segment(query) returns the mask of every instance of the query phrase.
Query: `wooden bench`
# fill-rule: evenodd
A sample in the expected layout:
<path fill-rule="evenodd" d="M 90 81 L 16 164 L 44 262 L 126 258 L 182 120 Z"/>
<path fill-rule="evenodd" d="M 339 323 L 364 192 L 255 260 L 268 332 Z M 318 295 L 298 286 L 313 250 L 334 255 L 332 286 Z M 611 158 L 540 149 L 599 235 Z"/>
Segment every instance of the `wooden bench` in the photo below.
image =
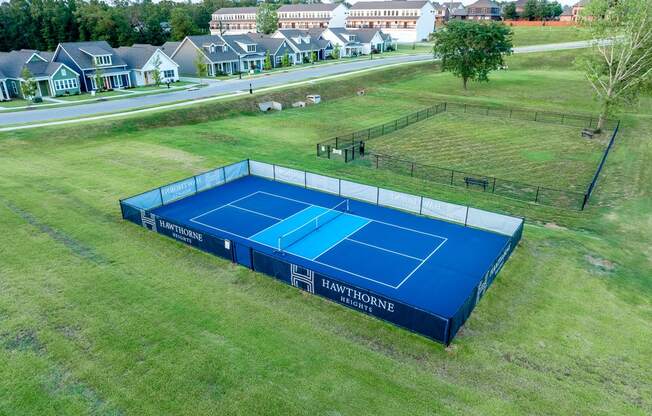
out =
<path fill-rule="evenodd" d="M 490 182 L 486 179 L 477 178 L 469 177 L 465 177 L 464 179 L 467 189 L 469 185 L 474 185 L 481 186 L 485 192 L 487 187 Z"/>
<path fill-rule="evenodd" d="M 581 133 L 581 134 L 582 137 L 586 137 L 590 139 L 592 139 L 596 133 L 595 130 L 587 128 L 584 128 Z"/>

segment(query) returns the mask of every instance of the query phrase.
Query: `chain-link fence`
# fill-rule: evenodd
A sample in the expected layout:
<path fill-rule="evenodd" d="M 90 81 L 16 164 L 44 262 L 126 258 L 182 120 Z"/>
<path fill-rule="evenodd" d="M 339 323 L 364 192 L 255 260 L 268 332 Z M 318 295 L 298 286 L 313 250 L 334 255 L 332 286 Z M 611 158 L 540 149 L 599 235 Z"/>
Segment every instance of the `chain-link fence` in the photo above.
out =
<path fill-rule="evenodd" d="M 590 116 L 530 110 L 526 109 L 493 107 L 469 104 L 443 102 L 384 124 L 334 138 L 317 144 L 317 156 L 350 162 L 363 159 L 362 163 L 378 169 L 386 169 L 398 173 L 443 184 L 468 188 L 515 199 L 546 205 L 582 210 L 586 207 L 619 131 L 620 121 L 604 119 L 602 128 L 613 132 L 592 180 L 584 193 L 568 190 L 557 189 L 498 178 L 491 176 L 423 164 L 395 156 L 365 151 L 366 142 L 374 138 L 382 136 L 444 112 L 462 113 L 554 124 L 593 130 L 597 129 L 599 118 Z"/>

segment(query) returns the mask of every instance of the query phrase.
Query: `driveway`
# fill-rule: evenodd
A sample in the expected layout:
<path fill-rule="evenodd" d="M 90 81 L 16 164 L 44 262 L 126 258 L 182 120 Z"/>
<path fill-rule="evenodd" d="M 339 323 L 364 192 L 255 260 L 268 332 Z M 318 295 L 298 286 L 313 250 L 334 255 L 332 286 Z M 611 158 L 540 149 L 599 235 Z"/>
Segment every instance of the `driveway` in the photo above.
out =
<path fill-rule="evenodd" d="M 293 69 L 286 72 L 274 72 L 249 79 L 233 79 L 217 82 L 210 82 L 208 86 L 194 91 L 183 90 L 162 94 L 140 96 L 64 107 L 36 109 L 27 111 L 0 113 L 0 126 L 12 124 L 37 123 L 41 126 L 43 121 L 53 121 L 65 119 L 90 117 L 102 113 L 127 113 L 138 108 L 163 105 L 179 101 L 198 100 L 219 95 L 248 93 L 250 85 L 255 91 L 262 88 L 290 84 L 298 82 L 368 69 L 392 65 L 432 60 L 432 54 L 419 54 L 417 55 L 406 55 L 370 60 L 359 60 L 328 65 L 307 66 L 300 69 Z M 570 49 L 585 48 L 590 45 L 590 41 L 580 41 L 564 43 L 532 46 L 514 48 L 514 53 L 526 53 Z"/>

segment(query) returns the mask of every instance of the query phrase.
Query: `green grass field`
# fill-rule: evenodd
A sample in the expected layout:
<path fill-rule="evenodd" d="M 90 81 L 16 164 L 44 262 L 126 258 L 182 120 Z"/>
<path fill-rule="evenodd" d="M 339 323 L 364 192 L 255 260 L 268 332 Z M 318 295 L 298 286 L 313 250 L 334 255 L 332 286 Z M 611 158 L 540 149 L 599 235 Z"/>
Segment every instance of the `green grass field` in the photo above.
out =
<path fill-rule="evenodd" d="M 603 153 L 609 138 L 608 132 L 592 140 L 580 137 L 581 128 L 551 124 L 453 112 L 447 112 L 381 137 L 367 141 L 367 149 L 372 152 L 439 167 L 559 189 L 584 192 L 589 184 Z"/>
<path fill-rule="evenodd" d="M 595 112 L 596 105 L 582 75 L 573 69 L 571 52 L 510 57 L 510 70 L 492 74 L 490 84 L 473 84 L 463 92 L 459 80 L 438 72 L 429 64 L 399 68 L 350 79 L 348 84 L 367 88 L 367 96 L 329 99 L 317 106 L 268 114 L 245 111 L 232 100 L 232 112 L 219 113 L 217 104 L 98 123 L 0 134 L 0 415 L 334 415 L 368 414 L 405 415 L 570 415 L 644 415 L 652 413 L 652 249 L 652 98 L 622 114 L 623 128 L 592 202 L 585 212 L 554 209 L 433 184 L 315 157 L 315 141 L 389 120 L 442 99 L 573 112 Z M 117 199 L 246 157 L 342 176 L 455 202 L 528 217 L 522 242 L 450 348 L 294 289 L 121 220 Z M 339 84 L 327 84 L 324 91 L 336 91 Z"/>
<path fill-rule="evenodd" d="M 586 29 L 574 26 L 563 26 L 559 27 L 547 26 L 515 26 L 511 28 L 513 32 L 513 40 L 514 46 L 526 46 L 540 44 L 559 43 L 590 39 L 590 35 Z"/>

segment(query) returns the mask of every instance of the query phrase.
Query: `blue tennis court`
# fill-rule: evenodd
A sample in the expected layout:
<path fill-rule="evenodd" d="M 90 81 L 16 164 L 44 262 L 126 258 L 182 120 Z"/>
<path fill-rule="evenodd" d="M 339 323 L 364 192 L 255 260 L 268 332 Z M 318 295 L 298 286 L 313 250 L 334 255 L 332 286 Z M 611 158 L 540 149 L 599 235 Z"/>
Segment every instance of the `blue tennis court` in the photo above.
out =
<path fill-rule="evenodd" d="M 301 288 L 390 321 L 446 343 L 450 341 L 493 279 L 518 240 L 512 236 L 414 214 L 338 194 L 321 191 L 251 174 L 245 174 L 228 182 L 197 192 L 201 184 L 195 177 L 195 193 L 165 202 L 165 188 L 159 188 L 162 204 L 141 211 L 131 219 L 123 206 L 123 216 L 150 228 Z M 168 185 L 175 192 L 184 184 Z M 128 206 L 131 198 L 123 201 Z"/>

